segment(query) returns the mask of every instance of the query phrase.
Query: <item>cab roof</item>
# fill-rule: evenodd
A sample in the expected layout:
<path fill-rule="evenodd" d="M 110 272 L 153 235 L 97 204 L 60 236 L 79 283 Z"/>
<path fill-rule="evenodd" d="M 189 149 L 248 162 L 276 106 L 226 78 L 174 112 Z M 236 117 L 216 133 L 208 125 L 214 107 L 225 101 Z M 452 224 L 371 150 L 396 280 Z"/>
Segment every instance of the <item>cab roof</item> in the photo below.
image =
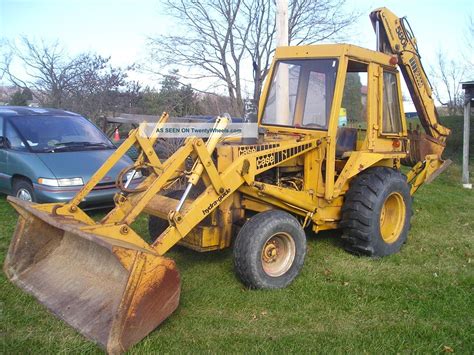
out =
<path fill-rule="evenodd" d="M 376 51 L 350 44 L 321 44 L 317 45 L 291 46 L 276 47 L 275 58 L 276 60 L 287 59 L 303 59 L 326 58 L 340 58 L 345 56 L 351 59 L 360 60 L 368 63 L 372 62 L 392 67 L 396 66 L 389 62 L 392 56 L 388 54 Z"/>

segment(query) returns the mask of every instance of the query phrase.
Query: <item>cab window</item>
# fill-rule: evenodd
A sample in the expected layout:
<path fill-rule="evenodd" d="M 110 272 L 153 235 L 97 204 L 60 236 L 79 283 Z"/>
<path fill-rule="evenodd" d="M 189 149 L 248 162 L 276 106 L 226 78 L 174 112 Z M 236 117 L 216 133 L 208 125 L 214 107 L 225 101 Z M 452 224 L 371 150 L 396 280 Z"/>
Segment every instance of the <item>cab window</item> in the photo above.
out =
<path fill-rule="evenodd" d="M 368 64 L 350 60 L 348 66 L 344 86 L 341 108 L 339 112 L 336 148 L 336 157 L 347 157 L 347 153 L 357 150 L 357 146 L 365 139 L 367 127 L 367 105 L 368 83 Z"/>
<path fill-rule="evenodd" d="M 299 60 L 284 60 L 277 62 L 271 83 L 262 118 L 262 124 L 281 126 L 288 126 L 315 129 L 327 129 L 333 97 L 338 63 L 337 59 L 301 59 Z"/>
<path fill-rule="evenodd" d="M 366 130 L 367 126 L 367 110 L 368 76 L 367 72 L 368 68 L 367 64 L 353 61 L 349 61 L 344 87 L 341 110 L 339 116 L 338 127 L 344 127 L 361 129 Z"/>
<path fill-rule="evenodd" d="M 396 74 L 394 73 L 384 71 L 383 78 L 383 105 L 382 128 L 382 133 L 391 134 L 399 134 L 402 130 L 400 103 L 399 99 L 397 81 Z"/>

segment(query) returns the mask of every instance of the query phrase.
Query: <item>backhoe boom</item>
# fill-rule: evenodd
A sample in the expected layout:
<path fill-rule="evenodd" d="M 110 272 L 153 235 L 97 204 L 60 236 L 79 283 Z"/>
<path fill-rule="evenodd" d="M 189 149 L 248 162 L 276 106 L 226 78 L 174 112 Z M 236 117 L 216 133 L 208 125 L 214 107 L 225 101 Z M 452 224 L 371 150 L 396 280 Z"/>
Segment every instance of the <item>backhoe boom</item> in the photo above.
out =
<path fill-rule="evenodd" d="M 440 144 L 444 145 L 446 138 L 450 135 L 450 130 L 439 123 L 439 118 L 432 95 L 432 89 L 422 64 L 416 40 L 406 19 L 398 17 L 386 8 L 380 8 L 375 10 L 369 15 L 376 32 L 378 46 L 377 50 L 385 53 L 397 55 L 398 60 L 398 64 L 403 75 L 419 117 L 421 123 L 428 135 L 433 138 Z"/>

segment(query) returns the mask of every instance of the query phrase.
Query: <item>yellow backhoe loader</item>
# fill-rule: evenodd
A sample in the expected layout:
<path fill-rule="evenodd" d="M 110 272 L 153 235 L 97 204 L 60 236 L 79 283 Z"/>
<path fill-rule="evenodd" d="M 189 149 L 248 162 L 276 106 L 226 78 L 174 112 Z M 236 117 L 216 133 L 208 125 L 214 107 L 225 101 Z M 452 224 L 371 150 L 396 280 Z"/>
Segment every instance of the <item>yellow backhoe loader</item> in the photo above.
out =
<path fill-rule="evenodd" d="M 370 14 L 377 36 L 378 50 L 374 51 L 347 44 L 278 47 L 259 103 L 258 116 L 259 137 L 252 142 L 221 136 L 229 118 L 217 117 L 214 133 L 206 140 L 190 136 L 167 160 L 156 155 L 154 145 L 168 118 L 165 112 L 149 132 L 144 124 L 131 131 L 129 137 L 68 203 L 32 204 L 9 196 L 9 201 L 19 214 L 18 223 L 3 267 L 10 280 L 31 294 L 58 316 L 111 353 L 123 352 L 151 332 L 179 306 L 180 279 L 176 264 L 164 254 L 178 243 L 202 253 L 233 246 L 236 273 L 248 288 L 282 288 L 290 284 L 302 268 L 306 252 L 305 227 L 317 231 L 342 228 L 346 249 L 357 254 L 380 257 L 398 252 L 407 238 L 412 210 L 412 196 L 423 183 L 431 180 L 449 165 L 441 157 L 449 131 L 439 123 L 429 84 L 420 61 L 415 39 L 404 20 L 382 7 Z M 80 208 L 81 201 L 133 145 L 141 152 L 137 161 L 118 176 L 117 184 L 122 191 L 115 196 L 115 208 L 99 221 L 95 221 Z M 409 132 L 403 110 L 398 67 L 402 71 L 426 133 Z M 150 244 L 133 230 L 132 224 L 141 213 L 149 214 Z M 123 178 L 138 170 L 147 171 L 146 178 L 137 188 L 131 189 Z M 402 163 L 415 165 L 406 177 L 401 171 Z M 172 190 L 173 183 L 186 179 L 184 190 Z"/>

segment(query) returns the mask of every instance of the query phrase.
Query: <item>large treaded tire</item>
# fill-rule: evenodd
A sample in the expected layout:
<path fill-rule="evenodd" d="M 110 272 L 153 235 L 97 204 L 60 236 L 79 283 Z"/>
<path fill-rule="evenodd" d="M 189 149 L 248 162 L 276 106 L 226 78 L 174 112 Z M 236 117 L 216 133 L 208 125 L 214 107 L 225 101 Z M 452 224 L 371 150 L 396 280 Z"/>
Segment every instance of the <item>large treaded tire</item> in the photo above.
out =
<path fill-rule="evenodd" d="M 363 172 L 352 181 L 342 209 L 341 227 L 343 228 L 343 238 L 346 250 L 357 255 L 365 255 L 373 257 L 382 257 L 397 253 L 406 241 L 409 231 L 412 212 L 412 199 L 410 195 L 410 190 L 405 177 L 397 170 L 385 167 L 373 167 Z M 383 223 L 381 219 L 382 210 L 391 197 L 396 195 L 401 204 L 405 204 L 399 210 L 399 215 L 404 217 L 399 224 L 399 228 L 394 227 L 394 231 L 392 239 L 387 238 L 387 231 L 384 232 L 385 240 L 382 234 L 381 227 Z"/>
<path fill-rule="evenodd" d="M 249 219 L 240 230 L 235 241 L 233 251 L 235 272 L 242 282 L 248 287 L 254 289 L 268 289 L 283 288 L 289 285 L 296 277 L 299 273 L 304 263 L 306 252 L 306 236 L 301 226 L 295 217 L 286 212 L 277 210 L 272 210 L 259 213 Z M 263 253 L 270 244 L 277 238 L 277 250 L 283 250 L 280 255 L 285 255 L 284 249 L 278 240 L 278 238 L 282 238 L 292 245 L 292 257 L 287 260 L 281 270 L 282 274 L 269 274 L 264 268 L 264 264 L 267 269 L 271 263 L 265 263 Z"/>

